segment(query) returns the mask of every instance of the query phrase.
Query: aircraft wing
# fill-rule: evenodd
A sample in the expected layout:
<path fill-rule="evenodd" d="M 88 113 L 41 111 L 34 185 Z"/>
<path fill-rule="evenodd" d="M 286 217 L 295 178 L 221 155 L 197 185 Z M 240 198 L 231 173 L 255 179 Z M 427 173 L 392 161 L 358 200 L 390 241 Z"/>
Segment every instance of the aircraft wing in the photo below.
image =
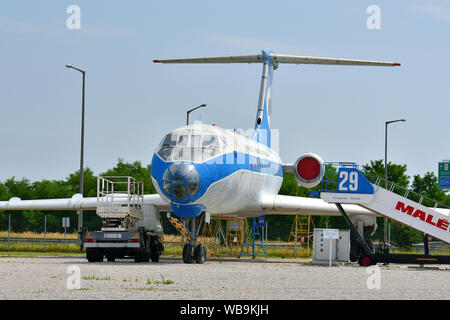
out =
<path fill-rule="evenodd" d="M 256 210 L 268 215 L 294 215 L 298 214 L 309 215 L 340 216 L 340 214 L 336 206 L 325 202 L 321 199 L 280 195 L 264 195 L 261 202 L 261 207 Z M 8 201 L 0 201 L 0 210 L 16 211 L 17 210 L 95 210 L 97 207 L 97 197 L 88 197 L 84 198 L 79 195 L 76 195 L 71 198 L 28 200 L 22 200 L 18 198 L 13 198 Z M 170 205 L 157 194 L 144 195 L 144 204 L 151 204 L 156 206 L 159 211 L 163 211 L 171 210 Z M 349 215 L 365 214 L 372 215 L 375 213 L 356 205 L 342 205 Z M 120 198 L 115 200 L 116 204 L 126 203 L 126 199 Z"/>
<path fill-rule="evenodd" d="M 79 195 L 76 195 L 71 198 L 53 199 L 26 200 L 22 200 L 18 198 L 13 198 L 8 201 L 0 201 L 0 210 L 95 210 L 97 206 L 97 197 L 90 197 L 84 198 Z M 157 194 L 150 194 L 148 195 L 144 195 L 144 204 L 153 204 L 161 211 L 170 210 L 170 205 L 166 202 Z M 126 203 L 126 199 L 123 198 L 115 200 L 116 204 Z"/>
<path fill-rule="evenodd" d="M 336 206 L 336 205 L 328 203 L 318 198 L 312 198 L 278 195 L 264 195 L 261 202 L 261 207 L 264 213 L 268 215 L 295 215 L 297 214 L 304 215 L 340 216 L 341 215 Z M 375 215 L 375 213 L 359 206 L 347 204 L 348 205 L 342 205 L 348 215 Z"/>

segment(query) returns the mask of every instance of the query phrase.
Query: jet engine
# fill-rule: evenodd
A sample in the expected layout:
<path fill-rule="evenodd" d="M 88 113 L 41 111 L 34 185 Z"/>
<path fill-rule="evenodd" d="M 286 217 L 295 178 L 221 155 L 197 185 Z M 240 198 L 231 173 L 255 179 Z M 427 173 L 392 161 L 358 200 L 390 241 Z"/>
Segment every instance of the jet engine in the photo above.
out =
<path fill-rule="evenodd" d="M 323 177 L 324 173 L 324 167 L 323 160 L 317 155 L 313 153 L 306 153 L 298 158 L 295 163 L 293 169 L 294 175 L 296 180 L 299 185 L 307 188 L 311 188 L 317 186 L 321 181 Z"/>

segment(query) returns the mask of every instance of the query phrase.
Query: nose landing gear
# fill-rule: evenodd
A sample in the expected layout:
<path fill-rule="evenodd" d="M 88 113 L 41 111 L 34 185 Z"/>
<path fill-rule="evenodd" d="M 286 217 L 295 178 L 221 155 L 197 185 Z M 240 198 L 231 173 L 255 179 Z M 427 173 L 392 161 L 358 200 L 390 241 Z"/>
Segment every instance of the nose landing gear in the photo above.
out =
<path fill-rule="evenodd" d="M 206 249 L 203 244 L 199 244 L 195 246 L 189 243 L 184 244 L 183 253 L 183 262 L 186 263 L 191 264 L 189 263 L 203 264 L 206 260 Z"/>
<path fill-rule="evenodd" d="M 190 226 L 189 225 L 189 221 L 183 221 L 189 234 L 189 238 L 187 242 L 184 246 L 182 255 L 184 263 L 190 263 L 203 264 L 206 260 L 206 250 L 205 246 L 201 243 L 197 244 L 197 237 L 199 233 L 203 215 L 202 215 L 197 225 L 197 218 L 192 218 Z"/>

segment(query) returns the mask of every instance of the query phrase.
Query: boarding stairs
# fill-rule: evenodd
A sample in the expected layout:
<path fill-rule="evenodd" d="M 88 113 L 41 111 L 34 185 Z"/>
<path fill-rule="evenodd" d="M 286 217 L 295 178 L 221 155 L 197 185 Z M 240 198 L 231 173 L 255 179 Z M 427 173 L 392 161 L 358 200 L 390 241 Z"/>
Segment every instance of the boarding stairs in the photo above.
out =
<path fill-rule="evenodd" d="M 381 178 L 377 178 L 371 182 L 355 163 L 326 163 L 326 173 L 321 185 L 320 197 L 325 201 L 329 203 L 350 204 L 355 204 L 367 209 L 375 213 L 393 220 L 445 242 L 450 243 L 450 237 L 449 216 L 450 208 L 433 200 Z"/>

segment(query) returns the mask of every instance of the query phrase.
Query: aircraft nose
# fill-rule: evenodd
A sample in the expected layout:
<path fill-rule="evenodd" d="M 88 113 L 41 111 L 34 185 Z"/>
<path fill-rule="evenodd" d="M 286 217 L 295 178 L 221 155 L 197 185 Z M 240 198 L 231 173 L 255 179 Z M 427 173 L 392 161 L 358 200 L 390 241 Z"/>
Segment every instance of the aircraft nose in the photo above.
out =
<path fill-rule="evenodd" d="M 198 172 L 193 164 L 187 163 L 174 163 L 165 170 L 162 178 L 162 182 L 164 190 L 169 197 L 174 201 L 188 201 L 197 194 L 200 187 L 200 177 Z"/>

